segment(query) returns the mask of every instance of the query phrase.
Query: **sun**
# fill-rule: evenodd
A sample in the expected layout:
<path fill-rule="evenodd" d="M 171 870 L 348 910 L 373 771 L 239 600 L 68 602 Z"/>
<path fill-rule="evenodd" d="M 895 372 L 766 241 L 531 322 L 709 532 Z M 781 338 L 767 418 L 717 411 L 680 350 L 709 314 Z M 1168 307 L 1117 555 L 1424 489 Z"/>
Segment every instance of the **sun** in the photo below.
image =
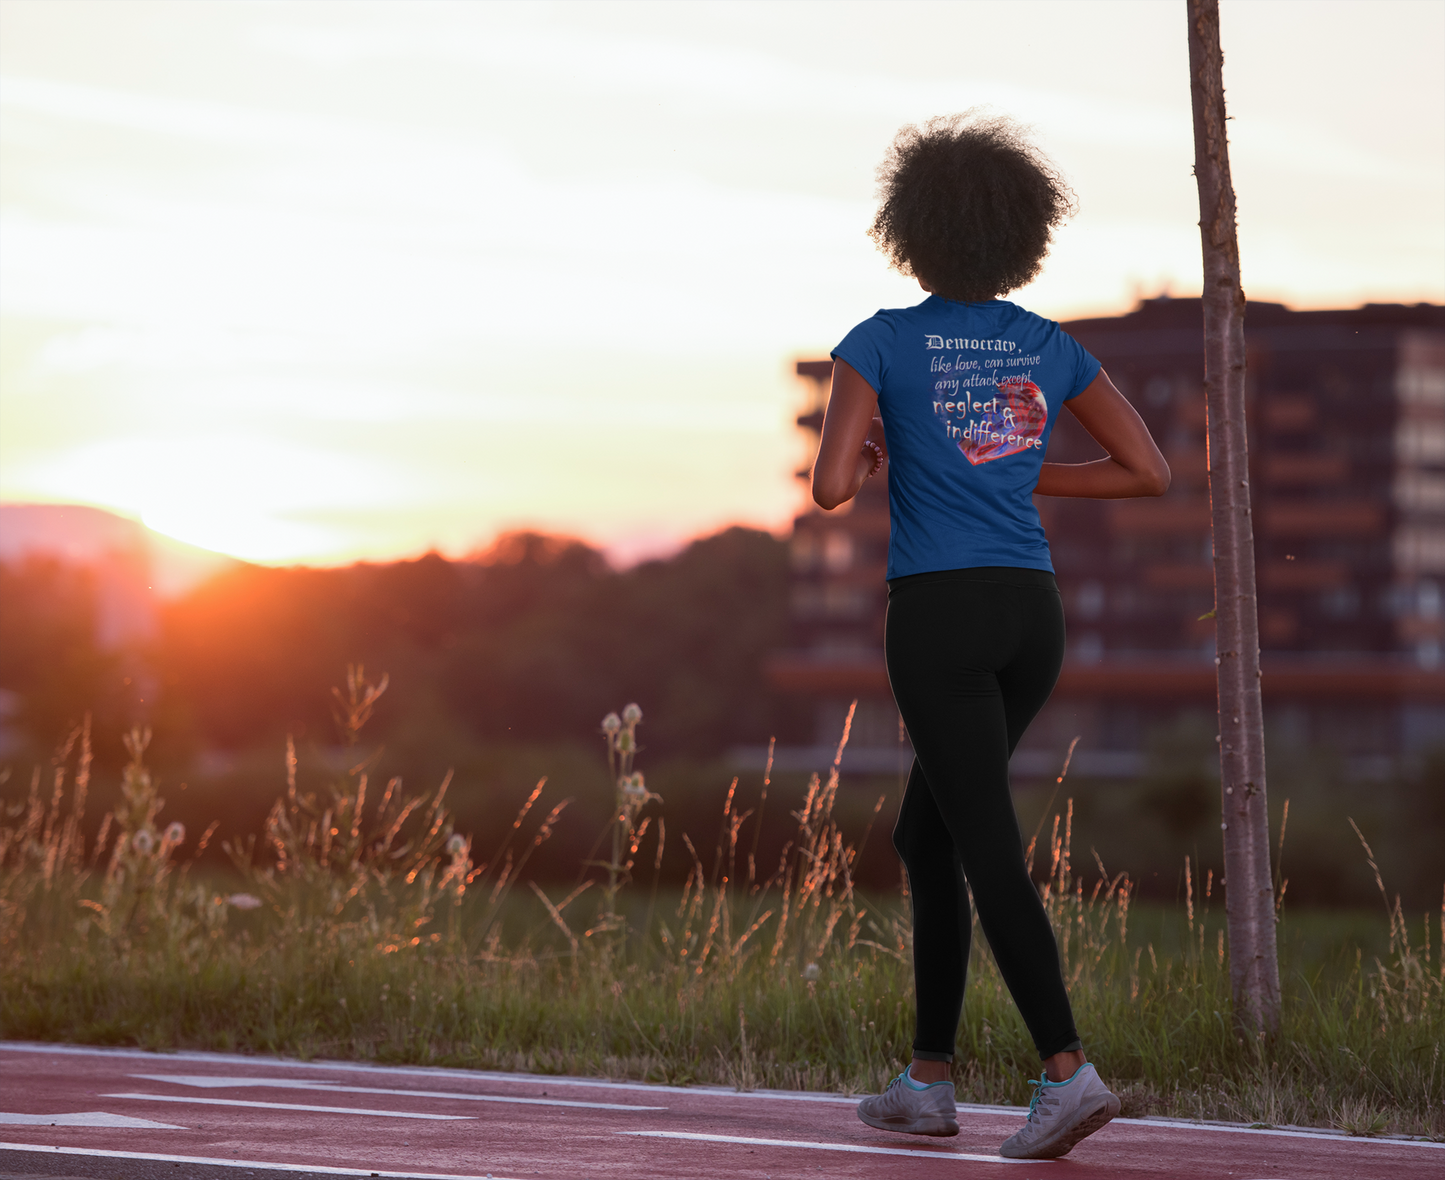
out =
<path fill-rule="evenodd" d="M 208 434 L 165 437 L 133 437 L 104 440 L 72 451 L 43 470 L 38 481 L 49 495 L 102 507 L 140 518 L 147 527 L 180 541 L 220 553 L 262 563 L 325 562 L 347 559 L 360 540 L 326 519 L 330 513 L 396 502 L 390 482 L 362 461 L 283 440 L 258 436 Z"/>

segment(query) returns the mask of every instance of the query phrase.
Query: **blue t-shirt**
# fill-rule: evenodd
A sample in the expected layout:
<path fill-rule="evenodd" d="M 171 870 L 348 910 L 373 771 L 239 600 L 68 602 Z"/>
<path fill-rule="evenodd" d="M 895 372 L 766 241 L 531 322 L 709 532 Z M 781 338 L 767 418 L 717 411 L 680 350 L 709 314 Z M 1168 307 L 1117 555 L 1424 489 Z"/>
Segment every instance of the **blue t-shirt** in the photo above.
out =
<path fill-rule="evenodd" d="M 889 451 L 890 542 L 887 577 L 988 565 L 1053 570 L 1046 537 L 1032 499 L 1052 426 L 1064 401 L 1083 391 L 1100 372 L 1100 363 L 1054 323 L 1001 299 L 982 303 L 956 302 L 934 295 L 912 308 L 883 310 L 854 328 L 831 354 L 854 368 L 876 391 Z"/>

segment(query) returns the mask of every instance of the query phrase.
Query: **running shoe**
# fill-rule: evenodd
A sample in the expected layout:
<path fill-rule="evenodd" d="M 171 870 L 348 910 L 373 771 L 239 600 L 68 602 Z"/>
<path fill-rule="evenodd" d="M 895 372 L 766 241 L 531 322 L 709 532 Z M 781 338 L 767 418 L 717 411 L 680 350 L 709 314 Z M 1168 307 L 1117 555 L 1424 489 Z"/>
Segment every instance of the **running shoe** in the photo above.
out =
<path fill-rule="evenodd" d="M 1119 1114 L 1121 1101 L 1103 1084 L 1092 1064 L 1085 1064 L 1066 1082 L 1049 1082 L 1046 1074 L 1029 1085 L 1036 1087 L 1025 1127 L 1005 1141 L 1000 1150 L 1002 1156 L 1015 1159 L 1050 1159 L 1066 1155 L 1079 1141 L 1098 1130 Z"/>
<path fill-rule="evenodd" d="M 893 1080 L 882 1094 L 864 1099 L 857 1107 L 858 1118 L 866 1124 L 879 1129 L 905 1133 L 945 1137 L 959 1134 L 953 1082 L 946 1080 L 924 1086 L 914 1081 L 906 1070 Z"/>

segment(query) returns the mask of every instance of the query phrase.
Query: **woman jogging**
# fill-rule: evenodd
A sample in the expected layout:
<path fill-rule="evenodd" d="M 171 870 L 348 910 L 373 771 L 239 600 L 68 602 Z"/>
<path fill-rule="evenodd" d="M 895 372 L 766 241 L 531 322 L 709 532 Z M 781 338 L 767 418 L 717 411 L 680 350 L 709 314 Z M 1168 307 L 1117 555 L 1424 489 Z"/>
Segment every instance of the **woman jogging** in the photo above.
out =
<path fill-rule="evenodd" d="M 891 523 L 885 651 L 891 687 L 916 753 L 893 838 L 908 875 L 913 919 L 916 1027 L 911 1065 L 882 1093 L 859 1104 L 858 1117 L 875 1128 L 925 1135 L 955 1135 L 958 1129 L 950 1069 L 965 988 L 971 927 L 967 886 L 996 961 L 1045 1066 L 1024 1127 L 1001 1146 L 1010 1158 L 1057 1158 L 1119 1113 L 1119 1102 L 1086 1061 L 1066 991 L 1053 932 L 1022 858 L 1020 834 L 1009 791 L 1008 761 L 1027 726 L 1050 695 L 1061 667 L 1066 634 L 1047 542 L 1031 495 L 1113 498 L 1162 495 L 1170 483 L 1169 469 L 1143 423 L 1094 359 L 1056 324 L 999 298 L 1037 275 L 1053 231 L 1072 210 L 1072 195 L 1056 171 L 1009 122 L 957 116 L 900 131 L 880 172 L 882 203 L 870 233 L 900 272 L 915 277 L 929 296 L 913 308 L 881 311 L 852 330 L 833 352 L 834 373 L 812 485 L 814 500 L 828 510 L 848 500 L 887 462 Z M 1043 462 L 1051 427 L 1065 405 L 1108 454 L 1079 466 Z"/>

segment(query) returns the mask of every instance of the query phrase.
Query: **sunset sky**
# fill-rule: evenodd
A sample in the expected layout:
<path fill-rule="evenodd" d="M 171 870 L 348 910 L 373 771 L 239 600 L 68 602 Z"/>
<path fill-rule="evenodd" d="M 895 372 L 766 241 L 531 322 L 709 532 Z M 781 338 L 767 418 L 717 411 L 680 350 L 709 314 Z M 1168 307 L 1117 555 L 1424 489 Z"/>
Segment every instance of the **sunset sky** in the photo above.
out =
<path fill-rule="evenodd" d="M 867 240 L 876 165 L 899 125 L 980 105 L 1027 121 L 1078 191 L 1080 214 L 1061 232 L 1043 277 L 1013 298 L 1053 318 L 1125 311 L 1143 294 L 1197 294 L 1200 268 L 1183 0 L 1100 3 L 427 3 L 6 0 L 0 6 L 0 499 L 87 503 L 130 515 L 175 538 L 254 560 L 327 562 L 471 550 L 515 526 L 576 533 L 627 561 L 733 522 L 782 529 L 802 504 L 795 359 L 821 356 L 859 319 L 921 298 Z M 1445 4 L 1434 0 L 1224 2 L 1222 16 L 1245 287 L 1251 297 L 1305 307 L 1445 299 Z"/>

